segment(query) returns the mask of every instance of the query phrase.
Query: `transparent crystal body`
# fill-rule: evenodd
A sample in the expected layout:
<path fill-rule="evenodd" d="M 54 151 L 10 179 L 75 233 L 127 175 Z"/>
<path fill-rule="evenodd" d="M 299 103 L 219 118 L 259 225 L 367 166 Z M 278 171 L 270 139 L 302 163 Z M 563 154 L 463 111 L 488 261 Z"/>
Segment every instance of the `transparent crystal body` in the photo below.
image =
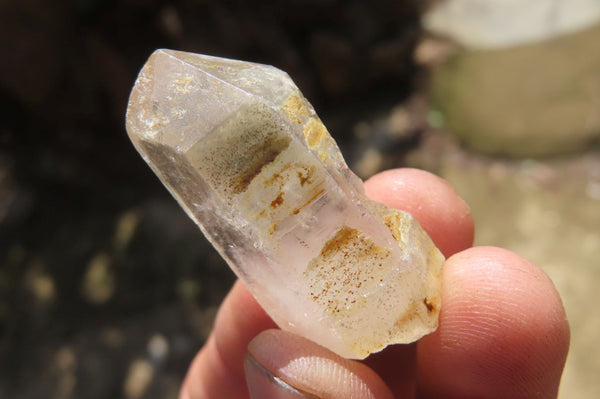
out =
<path fill-rule="evenodd" d="M 131 93 L 127 113 L 127 131 L 137 150 L 267 312 L 280 327 L 305 337 L 347 358 L 363 358 L 391 344 L 412 342 L 436 329 L 440 307 L 440 275 L 443 256 L 412 216 L 366 198 L 361 181 L 347 167 L 336 144 L 309 104 L 286 73 L 270 66 L 168 50 L 157 50 L 142 69 Z"/>

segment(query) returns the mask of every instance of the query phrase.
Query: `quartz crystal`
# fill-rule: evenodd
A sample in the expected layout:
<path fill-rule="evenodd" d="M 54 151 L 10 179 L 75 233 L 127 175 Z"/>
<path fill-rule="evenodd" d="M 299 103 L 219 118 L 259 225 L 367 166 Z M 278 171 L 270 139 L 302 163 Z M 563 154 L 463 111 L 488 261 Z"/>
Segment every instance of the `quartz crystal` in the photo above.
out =
<path fill-rule="evenodd" d="M 142 69 L 131 93 L 127 113 L 127 131 L 137 150 L 266 311 L 281 328 L 297 333 L 347 358 L 363 358 L 393 343 L 409 343 L 436 329 L 440 307 L 440 274 L 444 258 L 412 216 L 366 198 L 361 181 L 347 167 L 336 144 L 310 105 L 286 73 L 271 66 L 169 50 L 157 50 Z"/>

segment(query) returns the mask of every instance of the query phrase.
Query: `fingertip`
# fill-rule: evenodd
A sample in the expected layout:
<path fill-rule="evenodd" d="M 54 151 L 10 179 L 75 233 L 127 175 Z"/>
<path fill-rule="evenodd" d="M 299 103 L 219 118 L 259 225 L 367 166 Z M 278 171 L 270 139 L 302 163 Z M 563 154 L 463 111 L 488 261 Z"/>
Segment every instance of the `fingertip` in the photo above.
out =
<path fill-rule="evenodd" d="M 252 359 L 271 374 L 308 397 L 330 398 L 334 397 L 364 399 L 392 399 L 392 393 L 378 375 L 365 365 L 359 362 L 342 358 L 327 349 L 316 344 L 304 338 L 285 331 L 272 329 L 264 331 L 253 340 L 248 347 L 248 352 Z"/>
<path fill-rule="evenodd" d="M 438 331 L 422 340 L 418 347 L 419 387 L 426 397 L 446 398 L 461 397 L 502 397 L 523 398 L 530 397 L 551 398 L 556 396 L 569 345 L 569 328 L 562 302 L 552 282 L 540 268 L 523 258 L 509 251 L 492 247 L 477 247 L 459 253 L 448 259 L 444 269 L 443 304 Z"/>
<path fill-rule="evenodd" d="M 367 196 L 375 200 L 408 212 L 414 216 L 446 257 L 470 247 L 473 243 L 474 233 L 474 225 L 472 215 L 469 207 L 446 181 L 431 173 L 416 169 L 405 168 L 389 170 L 375 175 L 366 181 L 364 186 Z"/>

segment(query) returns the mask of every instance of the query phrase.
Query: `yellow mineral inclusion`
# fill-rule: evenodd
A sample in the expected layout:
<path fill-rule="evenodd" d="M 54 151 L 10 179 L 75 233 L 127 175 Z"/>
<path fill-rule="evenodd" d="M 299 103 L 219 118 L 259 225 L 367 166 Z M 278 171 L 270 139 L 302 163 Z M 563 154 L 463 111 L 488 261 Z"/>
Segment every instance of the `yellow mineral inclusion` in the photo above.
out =
<path fill-rule="evenodd" d="M 290 95 L 287 100 L 283 103 L 282 108 L 289 118 L 299 124 L 310 114 L 305 104 L 306 100 L 304 98 L 300 93 L 295 93 Z"/>
<path fill-rule="evenodd" d="M 308 145 L 312 150 L 316 151 L 322 162 L 328 162 L 329 156 L 326 144 L 331 144 L 327 142 L 330 137 L 325 127 L 322 122 L 315 118 L 309 118 L 303 130 L 303 134 Z"/>
<path fill-rule="evenodd" d="M 310 148 L 315 149 L 329 136 L 325 127 L 321 122 L 314 118 L 310 118 L 305 127 L 303 131 L 306 141 Z"/>
<path fill-rule="evenodd" d="M 242 213 L 244 217 L 260 226 L 262 231 L 272 235 L 277 231 L 280 222 L 289 217 L 297 214 L 324 193 L 324 178 L 322 169 L 316 160 L 303 156 L 304 149 L 300 143 L 292 140 L 274 121 L 272 111 L 266 107 L 258 105 L 249 107 L 232 117 L 203 142 L 190 150 L 187 155 L 189 159 L 207 179 L 210 185 Z"/>
<path fill-rule="evenodd" d="M 189 92 L 194 80 L 193 76 L 189 75 L 185 75 L 185 76 L 175 81 L 175 91 L 179 93 L 180 94 L 185 94 L 189 93 Z"/>
<path fill-rule="evenodd" d="M 310 295 L 313 300 L 326 308 L 329 312 L 337 317 L 349 316 L 351 312 L 360 309 L 369 293 L 378 285 L 389 272 L 393 265 L 390 251 L 377 245 L 361 232 L 345 225 L 322 247 L 319 256 L 310 261 L 304 275 L 310 280 Z M 352 265 L 360 263 L 364 267 L 357 268 Z"/>

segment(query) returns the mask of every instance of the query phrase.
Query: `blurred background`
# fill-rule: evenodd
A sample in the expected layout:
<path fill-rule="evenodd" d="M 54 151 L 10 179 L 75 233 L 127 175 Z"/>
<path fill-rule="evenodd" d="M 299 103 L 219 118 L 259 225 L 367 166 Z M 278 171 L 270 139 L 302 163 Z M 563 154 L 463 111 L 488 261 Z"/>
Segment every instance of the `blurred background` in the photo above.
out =
<path fill-rule="evenodd" d="M 127 99 L 139 69 L 154 49 L 163 47 L 271 64 L 289 72 L 338 142 L 351 168 L 363 178 L 387 168 L 407 166 L 427 169 L 449 180 L 472 207 L 476 222 L 476 244 L 505 246 L 540 264 L 553 279 L 563 298 L 572 327 L 572 347 L 561 389 L 561 398 L 600 398 L 600 346 L 600 312 L 596 305 L 600 271 L 600 6 L 595 0 L 532 0 L 525 5 L 506 0 L 376 1 L 309 0 L 301 1 L 124 0 L 4 1 L 0 6 L 0 398 L 175 398 L 186 368 L 210 330 L 216 309 L 235 277 L 133 149 L 123 126 Z"/>

